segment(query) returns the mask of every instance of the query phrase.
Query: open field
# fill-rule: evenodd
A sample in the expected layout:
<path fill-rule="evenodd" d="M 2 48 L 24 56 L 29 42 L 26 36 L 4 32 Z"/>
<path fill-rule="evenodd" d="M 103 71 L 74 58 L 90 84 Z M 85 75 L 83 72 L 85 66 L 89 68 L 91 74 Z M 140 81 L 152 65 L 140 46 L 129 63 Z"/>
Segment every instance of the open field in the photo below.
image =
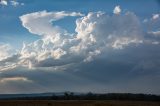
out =
<path fill-rule="evenodd" d="M 160 102 L 156 102 L 142 101 L 124 101 L 108 100 L 103 100 L 99 101 L 95 100 L 68 100 L 64 101 L 64 100 L 59 101 L 51 100 L 1 100 L 0 102 L 0 106 L 160 106 Z"/>

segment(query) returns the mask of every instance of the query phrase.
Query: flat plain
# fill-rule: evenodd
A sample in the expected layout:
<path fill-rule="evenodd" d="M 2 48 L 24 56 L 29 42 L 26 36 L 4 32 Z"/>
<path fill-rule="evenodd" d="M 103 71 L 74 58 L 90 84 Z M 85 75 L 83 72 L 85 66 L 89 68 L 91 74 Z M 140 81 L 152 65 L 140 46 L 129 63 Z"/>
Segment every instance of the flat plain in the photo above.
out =
<path fill-rule="evenodd" d="M 58 100 L 60 101 L 52 100 L 0 100 L 0 106 L 160 106 L 160 102 L 144 101 L 128 101 L 112 100 Z"/>

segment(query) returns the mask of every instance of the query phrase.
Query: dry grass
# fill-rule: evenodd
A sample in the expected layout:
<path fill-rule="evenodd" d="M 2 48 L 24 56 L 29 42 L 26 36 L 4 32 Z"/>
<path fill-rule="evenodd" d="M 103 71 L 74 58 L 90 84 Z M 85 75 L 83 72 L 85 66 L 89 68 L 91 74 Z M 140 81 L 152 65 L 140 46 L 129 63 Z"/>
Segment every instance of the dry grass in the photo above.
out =
<path fill-rule="evenodd" d="M 155 102 L 139 101 L 121 101 L 107 100 L 101 101 L 91 100 L 92 101 L 85 100 L 87 101 L 83 100 L 77 100 L 77 101 L 75 100 L 71 101 L 73 100 L 62 101 L 46 100 L 2 100 L 4 101 L 0 101 L 0 106 L 160 106 L 160 102 Z"/>

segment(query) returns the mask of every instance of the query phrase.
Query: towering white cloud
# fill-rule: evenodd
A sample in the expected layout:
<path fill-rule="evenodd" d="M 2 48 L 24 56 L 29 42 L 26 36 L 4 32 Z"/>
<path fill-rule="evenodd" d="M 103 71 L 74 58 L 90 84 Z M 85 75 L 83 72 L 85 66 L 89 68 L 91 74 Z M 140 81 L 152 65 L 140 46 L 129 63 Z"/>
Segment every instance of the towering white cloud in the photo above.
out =
<path fill-rule="evenodd" d="M 79 48 L 85 49 L 88 47 L 86 46 L 92 47 L 94 47 L 93 46 L 97 48 L 102 47 L 103 44 L 104 48 L 106 46 L 116 48 L 122 48 L 132 43 L 138 43 L 142 42 L 143 36 L 140 26 L 140 23 L 137 17 L 137 16 L 132 13 L 127 13 L 123 15 L 119 16 L 110 16 L 102 12 L 97 12 L 99 13 L 90 13 L 86 16 L 82 18 L 77 20 L 76 23 L 77 24 L 76 31 L 78 34 L 77 33 L 77 38 L 81 40 L 81 43 L 77 46 L 78 47 L 73 49 L 77 50 Z"/>
<path fill-rule="evenodd" d="M 93 58 L 102 53 L 103 53 L 103 49 L 107 48 L 122 49 L 126 46 L 133 44 L 138 44 L 143 42 L 142 39 L 143 37 L 138 18 L 132 13 L 127 13 L 123 15 L 119 16 L 110 16 L 103 12 L 91 12 L 86 16 L 82 16 L 82 13 L 68 12 L 52 12 L 40 11 L 42 12 L 37 12 L 21 16 L 20 18 L 24 27 L 28 29 L 33 34 L 41 35 L 42 39 L 36 41 L 30 44 L 25 44 L 21 51 L 21 63 L 22 63 L 31 67 L 52 66 L 69 64 L 76 61 L 85 61 L 85 62 L 93 60 Z M 75 32 L 76 30 L 75 36 L 71 36 L 66 30 L 58 26 L 54 26 L 54 21 L 55 21 L 63 18 L 67 16 L 81 16 L 83 17 L 76 20 L 76 27 Z M 79 58 L 78 60 L 75 58 Z M 50 23 L 53 22 L 53 26 L 52 23 Z"/>
<path fill-rule="evenodd" d="M 25 15 L 21 16 L 20 18 L 24 27 L 28 29 L 31 33 L 39 35 L 41 35 L 42 39 L 36 41 L 28 45 L 24 45 L 21 52 L 21 59 L 23 60 L 22 62 L 26 64 L 30 64 L 30 66 L 39 66 L 40 64 L 43 66 L 45 66 L 41 64 L 46 64 L 46 66 L 56 66 L 55 65 L 57 60 L 59 64 L 68 64 L 66 62 L 62 63 L 64 62 L 63 61 L 59 59 L 63 56 L 63 57 L 68 58 L 68 57 L 64 55 L 69 55 L 67 51 L 65 50 L 68 50 L 68 46 L 74 44 L 74 39 L 66 30 L 61 28 L 62 27 L 52 25 L 52 21 L 53 22 L 68 16 L 83 16 L 83 14 L 74 12 L 63 12 L 65 11 L 59 12 L 52 12 L 40 11 L 42 12 L 38 12 Z M 46 61 L 50 61 L 52 65 L 48 65 L 48 62 Z"/>
<path fill-rule="evenodd" d="M 153 77 L 157 80 L 152 81 L 151 76 L 153 79 L 152 75 L 148 74 L 151 70 L 154 75 L 158 75 L 160 61 L 158 60 L 160 56 L 159 53 L 159 38 L 151 37 L 154 34 L 148 33 L 148 29 L 144 32 L 143 26 L 138 17 L 134 13 L 130 12 L 123 13 L 120 15 L 114 15 L 116 14 L 120 14 L 121 10 L 119 6 L 117 6 L 113 15 L 106 14 L 105 12 L 91 12 L 85 15 L 85 16 L 80 13 L 72 12 L 53 12 L 41 11 L 27 14 L 20 16 L 20 20 L 22 21 L 22 25 L 31 33 L 39 36 L 39 39 L 33 42 L 28 44 L 24 43 L 22 49 L 13 55 L 9 55 L 9 53 L 5 46 L 0 46 L 1 50 L 0 52 L 1 56 L 0 65 L 0 84 L 6 84 L 8 91 L 11 83 L 14 83 L 14 88 L 19 89 L 25 91 L 21 88 L 15 84 L 27 85 L 26 91 L 33 89 L 33 90 L 37 91 L 37 87 L 41 89 L 40 91 L 47 91 L 55 89 L 61 90 L 67 84 L 73 85 L 64 90 L 71 89 L 70 87 L 80 90 L 83 87 L 86 91 L 89 87 L 93 88 L 99 86 L 95 89 L 101 88 L 110 87 L 111 90 L 117 86 L 124 90 L 124 85 L 127 89 L 126 82 L 128 84 L 137 78 L 137 82 L 136 80 L 135 83 L 140 81 L 142 83 L 148 81 L 151 83 L 155 81 L 159 81 L 159 77 Z M 72 34 L 68 33 L 66 29 L 62 29 L 61 26 L 56 26 L 53 22 L 69 16 L 78 16 L 76 20 L 76 25 L 75 32 Z M 139 77 L 142 73 L 146 73 L 143 75 L 149 75 L 144 81 Z M 157 18 L 156 20 L 149 20 L 155 23 L 158 32 L 158 22 Z M 2 90 L 3 86 L 0 85 L 0 93 Z M 122 85 L 117 85 L 117 82 L 121 82 Z M 143 88 L 148 87 L 144 84 L 145 86 L 139 85 Z M 160 86 L 156 87 L 160 89 Z M 31 83 L 27 82 L 34 81 Z M 82 81 L 84 83 L 81 85 Z M 116 83 L 116 85 L 111 85 Z M 129 87 L 133 88 L 131 85 Z M 151 69 L 154 67 L 154 70 Z"/>
<path fill-rule="evenodd" d="M 36 34 L 41 36 L 41 39 L 29 44 L 24 44 L 22 49 L 19 53 L 17 59 L 19 61 L 15 64 L 11 63 L 10 66 L 27 66 L 28 68 L 37 67 L 49 67 L 60 66 L 74 63 L 79 62 L 89 62 L 94 60 L 99 54 L 104 54 L 106 49 L 110 48 L 115 49 L 123 49 L 131 44 L 138 44 L 143 43 L 143 35 L 140 27 L 140 23 L 136 15 L 129 12 L 119 16 L 116 15 L 110 16 L 103 12 L 91 12 L 87 14 L 89 15 L 84 16 L 80 13 L 72 12 L 53 12 L 42 11 L 38 12 L 27 14 L 20 17 L 23 26 L 28 29 L 31 33 Z M 59 26 L 54 26 L 54 21 L 59 20 L 67 16 L 82 16 L 76 20 L 76 27 L 74 36 L 73 36 Z M 8 67 L 10 65 L 7 65 L 7 69 Z M 52 24 L 53 21 L 53 26 Z"/>

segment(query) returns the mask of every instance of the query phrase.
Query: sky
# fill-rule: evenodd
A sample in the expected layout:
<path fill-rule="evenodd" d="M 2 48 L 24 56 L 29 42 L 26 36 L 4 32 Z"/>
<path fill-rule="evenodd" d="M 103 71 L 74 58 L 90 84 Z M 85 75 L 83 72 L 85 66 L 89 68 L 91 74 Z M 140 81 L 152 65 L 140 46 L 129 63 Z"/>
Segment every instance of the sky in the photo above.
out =
<path fill-rule="evenodd" d="M 65 91 L 80 92 L 111 93 L 137 93 L 160 94 L 160 33 L 160 0 L 79 0 L 0 0 L 0 94 L 38 93 L 45 92 L 63 92 Z"/>

